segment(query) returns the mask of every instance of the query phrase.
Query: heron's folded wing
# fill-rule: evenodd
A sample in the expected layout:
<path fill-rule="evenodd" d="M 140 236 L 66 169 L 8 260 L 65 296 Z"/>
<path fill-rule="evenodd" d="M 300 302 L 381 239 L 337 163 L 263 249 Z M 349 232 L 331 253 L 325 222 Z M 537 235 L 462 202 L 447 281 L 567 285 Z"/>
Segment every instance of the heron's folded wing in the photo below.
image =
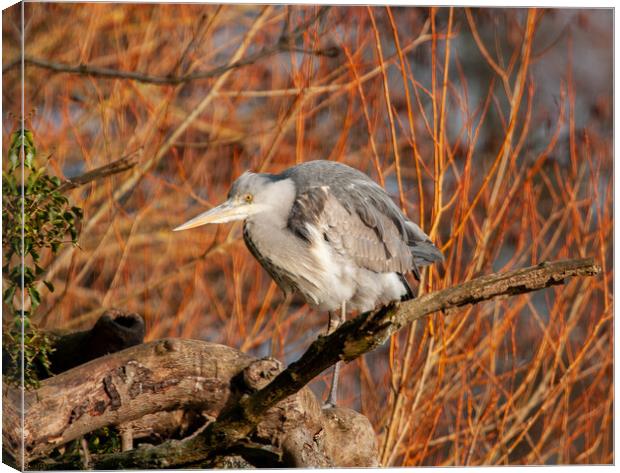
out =
<path fill-rule="evenodd" d="M 380 239 L 388 241 L 392 238 L 401 243 L 405 243 L 412 255 L 414 264 L 412 269 L 417 277 L 419 277 L 417 268 L 431 264 L 444 259 L 442 254 L 420 227 L 406 218 L 384 189 L 375 182 L 367 178 L 350 179 L 342 186 L 331 186 L 330 190 L 334 196 L 348 211 L 357 213 L 365 225 L 372 228 L 377 232 Z"/>
<path fill-rule="evenodd" d="M 414 269 L 412 252 L 400 232 L 390 218 L 383 214 L 371 203 L 357 203 L 353 210 L 346 209 L 328 186 L 310 188 L 297 196 L 288 219 L 288 228 L 299 237 L 311 243 L 312 233 L 309 226 L 314 226 L 335 251 L 346 257 L 350 258 L 359 266 L 377 272 L 391 272 L 404 273 Z"/>

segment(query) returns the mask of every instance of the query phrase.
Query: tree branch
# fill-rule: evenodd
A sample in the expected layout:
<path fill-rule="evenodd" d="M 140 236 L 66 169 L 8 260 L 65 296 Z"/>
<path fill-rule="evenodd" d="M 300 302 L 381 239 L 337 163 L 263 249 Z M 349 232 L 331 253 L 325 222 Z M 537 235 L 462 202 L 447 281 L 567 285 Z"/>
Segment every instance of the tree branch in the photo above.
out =
<path fill-rule="evenodd" d="M 331 57 L 339 56 L 339 50 L 335 47 L 308 50 L 295 46 L 295 42 L 316 22 L 323 18 L 330 6 L 323 6 L 317 15 L 296 29 L 290 37 L 282 35 L 275 45 L 267 47 L 247 57 L 230 64 L 216 67 L 209 70 L 180 75 L 157 76 L 133 71 L 124 71 L 110 68 L 81 64 L 76 66 L 28 56 L 24 57 L 24 65 L 33 66 L 60 73 L 68 73 L 92 76 L 110 79 L 127 79 L 149 84 L 160 85 L 176 85 L 200 79 L 206 79 L 218 76 L 230 70 L 253 64 L 260 60 L 273 55 L 286 52 L 296 52 L 307 54 Z M 3 74 L 21 64 L 21 58 L 17 58 L 3 67 Z"/>
<path fill-rule="evenodd" d="M 215 452 L 232 446 L 249 435 L 270 408 L 298 391 L 320 373 L 340 360 L 350 361 L 382 345 L 392 334 L 413 321 L 438 311 L 446 311 L 500 297 L 504 298 L 561 284 L 568 278 L 599 275 L 600 267 L 591 258 L 544 263 L 531 267 L 485 276 L 399 304 L 393 304 L 376 311 L 363 314 L 353 320 L 347 322 L 329 336 L 324 336 L 314 341 L 301 358 L 292 364 L 263 389 L 241 399 L 235 404 L 221 413 L 216 422 L 209 425 L 201 435 L 171 447 L 169 441 L 157 447 L 101 456 L 94 460 L 95 467 L 104 469 L 137 467 L 144 468 L 155 468 L 179 466 L 205 459 Z"/>
<path fill-rule="evenodd" d="M 86 184 L 95 180 L 119 173 L 130 169 L 136 165 L 142 150 L 139 150 L 128 154 L 110 163 L 97 168 L 75 177 L 66 179 L 59 187 L 57 191 L 65 192 Z"/>

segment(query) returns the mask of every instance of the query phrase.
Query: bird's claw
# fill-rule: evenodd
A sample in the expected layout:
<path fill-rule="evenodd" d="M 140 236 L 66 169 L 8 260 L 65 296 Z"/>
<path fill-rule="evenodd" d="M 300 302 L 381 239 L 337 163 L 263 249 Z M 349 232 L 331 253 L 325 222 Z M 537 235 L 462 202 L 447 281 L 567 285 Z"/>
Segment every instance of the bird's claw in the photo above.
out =
<path fill-rule="evenodd" d="M 336 403 L 330 400 L 329 400 L 323 404 L 322 408 L 323 410 L 336 408 L 337 407 Z"/>

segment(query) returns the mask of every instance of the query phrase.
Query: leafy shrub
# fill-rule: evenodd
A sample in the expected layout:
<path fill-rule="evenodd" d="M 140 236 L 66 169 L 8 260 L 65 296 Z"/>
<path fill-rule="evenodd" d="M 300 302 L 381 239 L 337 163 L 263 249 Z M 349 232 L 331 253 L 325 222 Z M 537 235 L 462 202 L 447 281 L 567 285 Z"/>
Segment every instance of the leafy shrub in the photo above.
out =
<path fill-rule="evenodd" d="M 51 291 L 55 290 L 52 283 L 42 278 L 45 271 L 40 265 L 41 252 L 48 248 L 54 255 L 64 243 L 76 244 L 78 235 L 77 229 L 83 213 L 79 207 L 71 206 L 67 198 L 61 192 L 61 181 L 58 177 L 49 175 L 44 163 L 38 162 L 32 133 L 27 130 L 19 130 L 13 133 L 8 152 L 8 167 L 2 174 L 3 189 L 2 232 L 3 260 L 3 301 L 13 320 L 4 328 L 3 353 L 5 360 L 5 374 L 7 381 L 17 384 L 22 380 L 22 354 L 24 383 L 26 387 L 36 387 L 41 374 L 50 374 L 49 355 L 53 349 L 50 338 L 30 321 L 41 302 L 41 296 L 37 287 L 39 280 Z M 22 333 L 24 351 L 22 352 Z"/>

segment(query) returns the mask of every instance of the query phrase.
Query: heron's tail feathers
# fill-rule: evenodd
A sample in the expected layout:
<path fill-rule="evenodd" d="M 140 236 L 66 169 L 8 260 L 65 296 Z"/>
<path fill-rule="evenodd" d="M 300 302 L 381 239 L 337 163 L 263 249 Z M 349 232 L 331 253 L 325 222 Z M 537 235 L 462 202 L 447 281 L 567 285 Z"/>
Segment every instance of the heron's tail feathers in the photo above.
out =
<path fill-rule="evenodd" d="M 444 257 L 440 250 L 429 240 L 418 242 L 413 246 L 412 245 L 411 250 L 415 263 L 418 267 L 427 266 L 439 261 L 444 261 Z"/>
<path fill-rule="evenodd" d="M 406 221 L 406 227 L 409 247 L 410 247 L 416 266 L 420 267 L 430 265 L 438 261 L 444 261 L 444 257 L 440 250 L 435 246 L 426 233 L 424 233 L 418 225 L 410 221 Z"/>

